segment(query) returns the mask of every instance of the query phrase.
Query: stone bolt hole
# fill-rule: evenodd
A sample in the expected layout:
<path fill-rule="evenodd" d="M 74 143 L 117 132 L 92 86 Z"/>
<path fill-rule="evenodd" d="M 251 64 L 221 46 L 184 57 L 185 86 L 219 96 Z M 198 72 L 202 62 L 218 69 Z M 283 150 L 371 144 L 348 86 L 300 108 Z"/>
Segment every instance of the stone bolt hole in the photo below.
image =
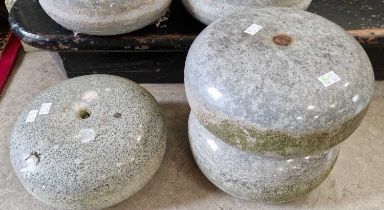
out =
<path fill-rule="evenodd" d="M 27 162 L 29 162 L 29 164 L 33 164 L 37 166 L 39 164 L 40 160 L 40 154 L 39 154 L 36 152 L 31 152 L 30 156 L 24 160 Z"/>
<path fill-rule="evenodd" d="M 121 118 L 122 114 L 117 112 L 117 114 L 116 112 L 113 116 L 118 119 L 119 118 Z"/>
<path fill-rule="evenodd" d="M 273 38 L 273 42 L 278 45 L 283 46 L 287 46 L 291 44 L 293 40 L 292 37 L 291 37 L 287 35 L 278 35 L 274 37 Z"/>
<path fill-rule="evenodd" d="M 80 109 L 77 114 L 80 119 L 86 119 L 90 117 L 91 115 L 91 114 L 87 109 L 83 108 L 84 109 Z"/>

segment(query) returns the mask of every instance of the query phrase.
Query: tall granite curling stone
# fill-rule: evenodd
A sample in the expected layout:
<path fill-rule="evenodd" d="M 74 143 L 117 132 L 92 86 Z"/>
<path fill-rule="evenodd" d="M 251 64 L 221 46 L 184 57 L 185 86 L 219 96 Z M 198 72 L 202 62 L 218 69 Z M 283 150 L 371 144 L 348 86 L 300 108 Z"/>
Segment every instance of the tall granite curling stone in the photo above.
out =
<path fill-rule="evenodd" d="M 164 15 L 172 0 L 87 0 L 39 0 L 40 4 L 47 14 L 55 21 L 66 28 L 73 31 L 86 34 L 95 35 L 113 35 L 127 33 L 140 29 L 150 24 L 159 18 Z"/>
<path fill-rule="evenodd" d="M 208 25 L 218 19 L 226 16 L 237 11 L 245 10 L 249 8 L 277 7 L 290 7 L 304 10 L 308 8 L 312 0 L 182 0 L 184 5 L 190 14 L 203 23 Z"/>
<path fill-rule="evenodd" d="M 266 156 L 284 158 L 302 157 L 325 151 L 339 144 L 352 134 L 363 119 L 374 91 L 374 79 L 372 67 L 368 57 L 359 43 L 339 26 L 315 14 L 290 8 L 266 8 L 262 9 L 252 9 L 231 15 L 208 26 L 197 38 L 191 47 L 187 58 L 185 70 L 185 88 L 192 112 L 207 129 L 222 140 L 240 149 Z"/>
<path fill-rule="evenodd" d="M 248 200 L 255 200 L 271 202 L 286 202 L 294 199 L 309 192 L 320 184 L 327 177 L 336 161 L 339 150 L 338 146 L 328 151 L 313 155 L 299 158 L 289 159 L 279 159 L 260 156 L 240 150 L 225 143 L 207 130 L 201 125 L 192 113 L 189 120 L 189 138 L 193 154 L 199 167 L 207 178 L 224 191 L 234 196 Z"/>
<path fill-rule="evenodd" d="M 20 115 L 13 130 L 10 145 L 10 153 L 12 164 L 17 175 L 25 188 L 39 200 L 53 207 L 68 209 L 95 209 L 107 207 L 118 203 L 126 199 L 138 191 L 148 182 L 158 169 L 165 153 L 166 145 L 166 127 L 158 104 L 148 92 L 133 82 L 120 77 L 103 75 L 92 75 L 79 77 L 65 81 L 48 89 L 33 99 Z"/>

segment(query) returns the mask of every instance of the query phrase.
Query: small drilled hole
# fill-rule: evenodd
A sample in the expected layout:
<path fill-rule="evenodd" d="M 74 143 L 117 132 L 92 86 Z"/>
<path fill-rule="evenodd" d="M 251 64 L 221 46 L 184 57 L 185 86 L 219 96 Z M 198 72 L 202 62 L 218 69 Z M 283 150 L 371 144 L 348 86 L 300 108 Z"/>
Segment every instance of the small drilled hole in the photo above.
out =
<path fill-rule="evenodd" d="M 80 119 L 86 119 L 90 117 L 91 115 L 91 113 L 86 109 L 80 109 L 77 114 Z"/>
<path fill-rule="evenodd" d="M 122 114 L 120 113 L 115 113 L 114 116 L 116 118 L 121 118 Z"/>
<path fill-rule="evenodd" d="M 290 36 L 286 35 L 278 35 L 274 37 L 273 40 L 274 43 L 281 46 L 287 46 L 291 44 L 293 40 L 292 39 Z"/>

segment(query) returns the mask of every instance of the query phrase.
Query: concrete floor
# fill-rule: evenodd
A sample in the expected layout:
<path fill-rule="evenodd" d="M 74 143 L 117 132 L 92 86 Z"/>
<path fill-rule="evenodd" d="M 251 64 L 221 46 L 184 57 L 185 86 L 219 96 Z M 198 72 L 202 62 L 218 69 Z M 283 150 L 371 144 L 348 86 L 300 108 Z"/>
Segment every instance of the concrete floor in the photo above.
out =
<path fill-rule="evenodd" d="M 362 124 L 354 134 L 343 143 L 339 158 L 332 172 L 323 184 L 308 195 L 290 203 L 275 205 L 267 205 L 260 203 L 240 200 L 232 197 L 221 191 L 209 182 L 201 173 L 194 162 L 188 143 L 187 132 L 187 121 L 189 110 L 184 91 L 183 85 L 144 85 L 159 101 L 165 114 L 169 132 L 167 153 L 160 169 L 151 182 L 131 198 L 120 204 L 109 209 L 236 209 L 368 209 L 384 209 L 384 82 L 377 82 L 375 95 L 369 110 Z M 34 53 L 21 54 L 6 88 L 0 98 L 0 210 L 17 209 L 33 210 L 50 208 L 36 200 L 25 190 L 15 175 L 10 162 L 8 144 L 11 129 L 16 118 L 26 104 L 37 94 L 44 89 L 65 79 L 53 57 L 48 52 L 32 52 Z"/>

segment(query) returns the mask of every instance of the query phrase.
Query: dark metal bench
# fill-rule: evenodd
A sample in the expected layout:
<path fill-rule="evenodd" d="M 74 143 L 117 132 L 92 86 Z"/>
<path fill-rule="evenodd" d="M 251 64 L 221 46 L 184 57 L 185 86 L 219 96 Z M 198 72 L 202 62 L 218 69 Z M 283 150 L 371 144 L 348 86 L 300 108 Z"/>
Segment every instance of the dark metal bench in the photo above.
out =
<path fill-rule="evenodd" d="M 46 50 L 59 52 L 68 76 L 73 77 L 86 74 L 101 73 L 120 75 L 141 83 L 174 83 L 183 82 L 183 70 L 185 58 L 190 45 L 194 39 L 205 26 L 190 16 L 185 10 L 179 0 L 174 0 L 170 9 L 167 20 L 157 24 L 153 24 L 141 30 L 128 34 L 103 37 L 77 34 L 60 26 L 47 16 L 40 6 L 37 0 L 18 0 L 12 9 L 10 15 L 10 21 L 11 27 L 15 34 L 27 44 Z M 369 54 L 375 69 L 376 79 L 384 79 L 384 3 L 380 0 L 314 0 L 309 10 L 333 21 L 342 26 L 360 42 Z"/>

